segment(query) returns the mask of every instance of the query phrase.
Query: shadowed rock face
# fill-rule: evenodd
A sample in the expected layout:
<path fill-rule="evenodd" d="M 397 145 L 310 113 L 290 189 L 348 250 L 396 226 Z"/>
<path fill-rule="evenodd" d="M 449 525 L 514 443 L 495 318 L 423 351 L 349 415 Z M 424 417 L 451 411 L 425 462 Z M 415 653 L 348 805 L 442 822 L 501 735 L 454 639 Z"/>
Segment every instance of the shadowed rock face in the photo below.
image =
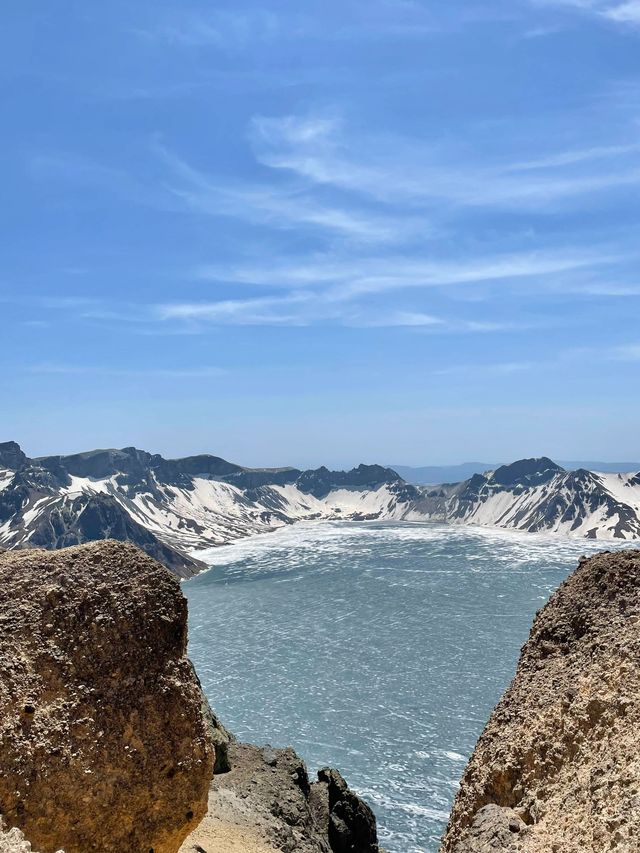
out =
<path fill-rule="evenodd" d="M 30 551 L 0 553 L 0 808 L 7 827 L 20 829 L 39 853 L 53 853 L 63 847 L 65 853 L 173 853 L 205 813 L 214 757 L 201 689 L 186 654 L 187 608 L 177 579 L 152 559 L 125 543 L 103 542 L 52 552 Z"/>
<path fill-rule="evenodd" d="M 601 554 L 581 561 L 578 570 L 562 585 L 535 619 L 528 642 L 524 646 L 514 681 L 496 708 L 477 745 L 462 780 L 442 846 L 442 853 L 586 853 L 600 851 L 635 853 L 640 849 L 640 598 L 640 551 Z"/>
<path fill-rule="evenodd" d="M 375 818 L 370 808 L 351 790 L 337 770 L 325 769 L 319 772 L 317 781 L 310 781 L 305 764 L 292 749 L 277 749 L 233 742 L 228 745 L 229 772 L 214 777 L 210 790 L 208 815 L 184 844 L 180 853 L 230 853 L 235 850 L 249 853 L 271 851 L 282 853 L 384 853 L 378 845 Z"/>

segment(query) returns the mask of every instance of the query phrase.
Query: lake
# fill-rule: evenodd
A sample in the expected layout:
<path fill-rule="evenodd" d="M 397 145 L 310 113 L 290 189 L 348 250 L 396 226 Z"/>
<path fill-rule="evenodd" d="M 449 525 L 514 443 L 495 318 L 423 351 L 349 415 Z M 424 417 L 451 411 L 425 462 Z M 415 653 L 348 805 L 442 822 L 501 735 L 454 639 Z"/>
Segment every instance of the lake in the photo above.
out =
<path fill-rule="evenodd" d="M 300 524 L 197 555 L 213 568 L 184 585 L 190 607 L 190 653 L 213 707 L 227 726 L 242 740 L 296 748 L 312 772 L 324 765 L 336 766 L 377 813 L 381 843 L 392 853 L 435 853 L 463 768 L 491 711 L 514 674 L 520 648 L 526 639 L 534 614 L 577 563 L 578 556 L 613 547 L 608 543 L 463 527 L 427 524 L 321 522 Z"/>

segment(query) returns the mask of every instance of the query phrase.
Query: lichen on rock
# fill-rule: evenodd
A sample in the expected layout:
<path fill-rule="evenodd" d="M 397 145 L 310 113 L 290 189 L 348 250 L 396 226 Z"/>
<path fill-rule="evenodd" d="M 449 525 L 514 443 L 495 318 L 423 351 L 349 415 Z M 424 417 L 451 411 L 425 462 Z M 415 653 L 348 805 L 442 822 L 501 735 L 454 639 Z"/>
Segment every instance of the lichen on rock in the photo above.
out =
<path fill-rule="evenodd" d="M 1 817 L 0 818 L 0 853 L 36 853 L 32 849 L 31 844 L 25 838 L 22 832 L 16 828 L 8 830 L 7 829 Z M 57 851 L 57 853 L 64 853 L 64 851 Z"/>
<path fill-rule="evenodd" d="M 0 553 L 0 807 L 7 827 L 20 829 L 38 853 L 54 853 L 62 847 L 66 853 L 173 853 L 205 813 L 214 755 L 199 682 L 186 655 L 187 606 L 176 577 L 130 544 L 102 541 L 54 552 L 32 551 Z"/>

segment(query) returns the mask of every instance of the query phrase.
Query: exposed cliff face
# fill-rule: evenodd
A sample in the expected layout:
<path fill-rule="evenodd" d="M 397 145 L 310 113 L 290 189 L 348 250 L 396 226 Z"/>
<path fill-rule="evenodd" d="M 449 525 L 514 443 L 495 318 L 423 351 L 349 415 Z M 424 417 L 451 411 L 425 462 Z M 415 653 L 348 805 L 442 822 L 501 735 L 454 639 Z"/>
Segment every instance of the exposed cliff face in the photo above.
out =
<path fill-rule="evenodd" d="M 0 554 L 0 809 L 8 827 L 19 828 L 39 853 L 52 853 L 62 847 L 68 853 L 172 853 L 205 813 L 214 757 L 201 689 L 186 654 L 187 608 L 176 577 L 131 545 L 106 541 L 50 553 L 37 550 Z"/>
<path fill-rule="evenodd" d="M 528 643 L 524 646 L 514 681 L 496 708 L 477 745 L 462 780 L 442 847 L 443 853 L 516 853 L 586 853 L 605 850 L 620 853 L 636 853 L 640 848 L 640 576 L 640 551 L 601 554 L 582 562 L 577 570 L 559 589 L 535 619 Z"/>

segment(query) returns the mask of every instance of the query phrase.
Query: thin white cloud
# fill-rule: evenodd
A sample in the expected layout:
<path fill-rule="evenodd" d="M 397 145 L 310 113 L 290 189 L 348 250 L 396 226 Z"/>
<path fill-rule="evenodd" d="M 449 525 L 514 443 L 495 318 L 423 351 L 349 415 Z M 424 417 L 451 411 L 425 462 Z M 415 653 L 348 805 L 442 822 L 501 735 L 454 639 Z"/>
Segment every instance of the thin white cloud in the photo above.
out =
<path fill-rule="evenodd" d="M 522 162 L 483 161 L 475 153 L 472 161 L 460 154 L 456 157 L 443 146 L 398 137 L 350 139 L 340 121 L 330 118 L 283 116 L 285 117 L 254 117 L 252 137 L 257 158 L 266 166 L 295 175 L 319 186 L 328 186 L 367 196 L 379 202 L 433 207 L 444 203 L 458 207 L 515 209 L 544 211 L 576 200 L 583 196 L 640 184 L 640 157 L 621 160 L 621 155 L 640 154 L 637 143 L 570 149 Z M 595 172 L 570 170 L 558 171 L 559 167 L 577 166 L 596 159 L 607 162 Z"/>
<path fill-rule="evenodd" d="M 180 13 L 170 16 L 160 23 L 133 31 L 139 36 L 151 40 L 192 48 L 214 48 L 220 51 L 245 48 L 255 42 L 271 41 L 283 34 L 281 19 L 271 11 L 258 8 L 233 11 L 217 9 L 206 14 Z"/>
<path fill-rule="evenodd" d="M 496 333 L 515 328 L 513 324 L 505 324 L 488 320 L 484 321 L 468 321 L 454 316 L 446 317 L 413 308 L 404 309 L 385 305 L 373 305 L 362 302 L 346 305 L 326 299 L 324 295 L 312 293 L 293 294 L 282 297 L 193 302 L 164 303 L 153 307 L 151 313 L 152 321 L 175 324 L 191 324 L 204 328 L 208 326 L 292 326 L 325 325 L 359 328 L 402 328 L 454 334 Z"/>
<path fill-rule="evenodd" d="M 541 365 L 537 363 L 529 361 L 511 361 L 485 364 L 464 364 L 454 365 L 435 371 L 435 375 L 447 376 L 460 375 L 510 375 L 528 371 Z"/>
<path fill-rule="evenodd" d="M 379 316 L 375 316 L 366 317 L 366 315 L 359 320 L 357 316 L 346 319 L 346 324 L 352 326 L 357 326 L 373 328 L 378 327 L 430 328 L 440 326 L 449 325 L 442 318 L 426 313 L 415 311 L 386 311 Z"/>
<path fill-rule="evenodd" d="M 586 295 L 608 297 L 636 297 L 640 296 L 640 284 L 626 284 L 623 282 L 587 282 L 576 287 L 576 292 L 581 293 Z"/>
<path fill-rule="evenodd" d="M 303 307 L 309 303 L 309 297 L 292 295 L 283 298 L 244 299 L 180 303 L 167 303 L 158 305 L 152 310 L 157 319 L 166 321 L 173 320 L 191 322 L 201 322 L 224 325 L 306 325 L 309 321 Z"/>
<path fill-rule="evenodd" d="M 640 0 L 626 0 L 622 2 L 618 0 L 530 0 L 534 5 L 539 6 L 555 7 L 570 9 L 591 14 L 602 19 L 606 19 L 621 24 L 636 27 L 640 26 Z"/>
<path fill-rule="evenodd" d="M 640 344 L 627 344 L 629 345 L 624 345 L 613 348 L 610 352 L 610 356 L 615 360 L 628 361 L 633 362 L 640 361 Z"/>
<path fill-rule="evenodd" d="M 286 229 L 299 228 L 306 225 L 316 227 L 364 241 L 391 241 L 405 237 L 412 224 L 409 219 L 401 220 L 371 212 L 353 205 L 348 208 L 321 202 L 302 187 L 249 184 L 243 185 L 226 184 L 198 170 L 163 147 L 157 145 L 157 150 L 172 171 L 165 184 L 167 191 L 182 201 L 187 208 L 195 212 L 213 216 L 227 216 Z M 304 143 L 314 132 L 310 125 L 298 130 L 298 139 Z M 423 222 L 422 230 L 425 234 L 428 230 Z"/>
<path fill-rule="evenodd" d="M 132 29 L 135 36 L 164 45 L 168 44 L 179 48 L 212 49 L 221 52 L 247 49 L 260 44 L 304 39 L 330 41 L 361 41 L 381 38 L 411 40 L 425 38 L 449 28 L 484 19 L 473 6 L 469 9 L 451 10 L 446 6 L 436 10 L 421 3 L 408 0 L 347 0 L 337 10 L 326 9 L 322 15 L 314 14 L 313 10 L 292 8 L 283 14 L 256 4 L 252 7 L 246 4 L 240 9 L 212 9 L 206 12 L 195 13 L 179 8 L 175 13 Z M 497 15 L 492 10 L 491 19 Z"/>
<path fill-rule="evenodd" d="M 534 160 L 515 163 L 507 167 L 506 171 L 515 172 L 548 169 L 588 162 L 601 159 L 613 158 L 629 154 L 640 153 L 640 143 L 635 143 L 624 145 L 596 146 L 591 148 L 570 150 Z"/>
<path fill-rule="evenodd" d="M 175 379 L 204 378 L 218 377 L 227 373 L 224 369 L 217 367 L 209 367 L 205 366 L 189 368 L 125 368 L 121 369 L 105 366 L 96 366 L 54 363 L 43 363 L 27 366 L 27 371 L 31 373 L 50 375 L 87 375 L 142 379 L 146 378 Z"/>
<path fill-rule="evenodd" d="M 482 256 L 455 261 L 447 260 L 433 260 L 410 256 L 360 257 L 342 259 L 320 255 L 311 257 L 307 262 L 272 262 L 268 265 L 236 266 L 210 265 L 199 268 L 195 274 L 201 279 L 251 285 L 291 288 L 322 288 L 328 290 L 333 299 L 351 299 L 368 294 L 412 288 L 430 288 L 539 277 L 598 267 L 617 261 L 618 257 L 612 252 L 581 251 L 577 250 L 528 252 Z"/>
<path fill-rule="evenodd" d="M 640 0 L 630 0 L 630 2 L 625 2 L 607 9 L 603 13 L 608 19 L 625 24 L 631 24 L 635 26 L 640 26 Z"/>

